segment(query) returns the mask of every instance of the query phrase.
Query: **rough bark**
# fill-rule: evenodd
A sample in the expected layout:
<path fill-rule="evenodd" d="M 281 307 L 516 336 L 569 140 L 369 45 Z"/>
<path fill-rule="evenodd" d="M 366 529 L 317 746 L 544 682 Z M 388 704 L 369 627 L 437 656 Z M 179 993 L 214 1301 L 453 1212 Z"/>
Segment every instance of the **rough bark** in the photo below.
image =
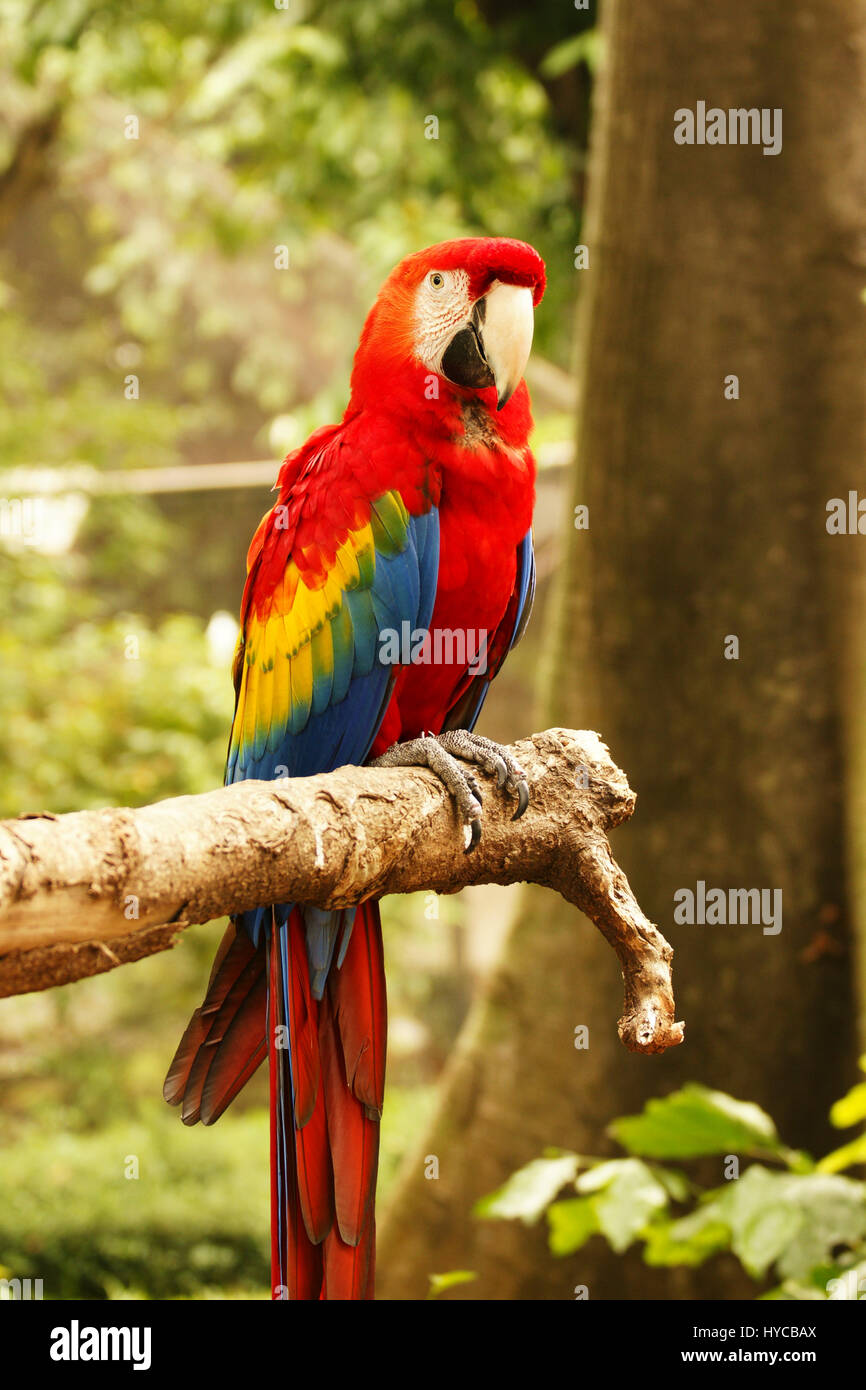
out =
<path fill-rule="evenodd" d="M 239 784 L 202 795 L 176 798 L 135 810 L 123 808 L 55 816 L 29 816 L 0 824 L 0 996 L 50 987 L 168 948 L 180 928 L 265 903 L 295 901 L 337 908 L 389 892 L 434 891 L 447 894 L 471 883 L 534 881 L 555 889 L 594 921 L 620 959 L 625 986 L 625 1007 L 618 1034 L 628 1049 L 653 1054 L 682 1041 L 682 1026 L 674 1018 L 669 946 L 645 918 L 610 853 L 605 833 L 631 815 L 636 798 L 595 734 L 551 729 L 513 747 L 530 787 L 529 807 L 517 823 L 507 797 L 487 788 L 482 842 L 468 855 L 445 787 L 429 770 L 344 768 L 323 776 Z"/>
<path fill-rule="evenodd" d="M 581 272 L 577 462 L 551 626 L 542 720 L 602 725 L 641 790 L 640 809 L 621 853 L 633 885 L 677 946 L 679 992 L 690 1024 L 687 1045 L 649 1063 L 613 1050 L 603 1025 L 615 983 L 593 935 L 569 933 L 555 901 L 529 888 L 499 968 L 463 1035 L 447 1076 L 437 1120 L 408 1163 L 379 1244 L 382 1297 L 422 1297 L 428 1272 L 470 1267 L 480 1278 L 449 1293 L 452 1298 L 572 1298 L 575 1284 L 587 1284 L 592 1298 L 748 1296 L 753 1287 L 723 1261 L 696 1272 L 647 1270 L 636 1257 L 616 1258 L 597 1238 L 576 1258 L 558 1262 L 547 1253 L 544 1228 L 472 1220 L 472 1202 L 549 1144 L 602 1153 L 606 1122 L 689 1079 L 715 1085 L 768 1107 L 788 1142 L 819 1152 L 831 1141 L 826 1110 L 855 1077 L 851 885 L 862 918 L 864 792 L 866 741 L 863 697 L 866 539 L 825 533 L 825 502 L 863 484 L 866 172 L 866 13 L 851 0 L 814 6 L 783 0 L 709 7 L 696 0 L 670 0 L 661 24 L 656 9 L 606 0 L 607 61 L 594 128 L 588 218 L 589 269 Z M 783 107 L 783 153 L 773 157 L 752 146 L 675 145 L 674 111 L 701 101 L 722 107 Z M 759 926 L 674 926 L 674 892 L 704 879 L 708 886 L 782 889 L 783 930 L 767 937 Z M 577 1022 L 590 1026 L 590 1050 L 574 1052 L 569 1035 Z M 572 529 L 571 506 L 589 505 L 589 531 Z M 439 1181 L 425 1180 L 425 1154 L 439 1156 Z M 739 375 L 739 400 L 724 399 L 724 377 Z M 739 636 L 740 660 L 723 659 L 728 634 Z"/>

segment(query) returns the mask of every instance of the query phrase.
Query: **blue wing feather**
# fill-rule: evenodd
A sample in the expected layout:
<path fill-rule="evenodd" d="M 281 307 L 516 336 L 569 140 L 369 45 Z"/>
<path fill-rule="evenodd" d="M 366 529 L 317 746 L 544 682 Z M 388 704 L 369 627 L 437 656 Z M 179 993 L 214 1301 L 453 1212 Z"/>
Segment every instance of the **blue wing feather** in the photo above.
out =
<path fill-rule="evenodd" d="M 334 644 L 353 652 L 348 681 L 340 681 L 341 662 L 335 660 L 327 705 L 315 696 L 299 729 L 297 705 L 293 710 L 292 728 L 272 750 L 257 739 L 253 758 L 227 768 L 227 780 L 305 776 L 331 771 L 346 764 L 362 764 L 369 755 L 391 697 L 396 668 L 379 660 L 379 637 L 385 627 L 393 626 L 399 633 L 403 621 L 413 629 L 428 627 L 435 603 L 439 555 L 439 521 L 437 508 L 409 519 L 404 548 L 394 555 L 377 554 L 371 587 L 344 592 L 342 613 L 331 626 Z M 303 908 L 314 997 L 321 996 L 333 956 L 341 919 L 348 914 Z M 257 908 L 241 915 L 239 921 L 258 944 L 272 909 Z M 285 922 L 294 904 L 279 904 L 274 909 L 278 922 Z M 339 956 L 344 956 L 351 930 L 351 918 L 345 921 Z"/>

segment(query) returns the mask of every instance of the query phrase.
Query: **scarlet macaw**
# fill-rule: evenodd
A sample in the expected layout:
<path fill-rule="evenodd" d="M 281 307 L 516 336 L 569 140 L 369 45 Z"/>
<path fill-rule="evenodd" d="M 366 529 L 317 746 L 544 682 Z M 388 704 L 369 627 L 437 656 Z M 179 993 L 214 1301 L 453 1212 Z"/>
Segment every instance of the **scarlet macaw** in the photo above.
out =
<path fill-rule="evenodd" d="M 533 310 L 544 292 L 545 266 L 533 247 L 513 239 L 452 240 L 407 257 L 388 277 L 364 326 L 353 367 L 350 401 L 341 424 L 320 429 L 281 466 L 278 501 L 259 526 L 250 546 L 234 675 L 236 701 L 225 780 L 312 775 L 347 764 L 428 765 L 441 776 L 455 800 L 472 848 L 481 832 L 480 790 L 453 755 L 495 774 L 524 811 L 529 797 L 521 769 L 502 748 L 472 733 L 491 680 L 524 626 L 535 592 L 531 526 L 535 479 L 529 395 L 522 377 L 532 338 Z M 386 994 L 378 903 L 337 912 L 290 904 L 264 906 L 234 918 L 217 953 L 204 1002 L 186 1027 L 163 1090 L 187 1124 L 216 1121 L 266 1056 L 270 1064 L 272 1297 L 350 1299 L 373 1297 L 375 1188 L 386 1051 Z M 415 661 L 395 656 L 393 636 L 422 629 L 429 633 Z M 483 643 L 453 641 L 466 633 L 486 635 Z"/>

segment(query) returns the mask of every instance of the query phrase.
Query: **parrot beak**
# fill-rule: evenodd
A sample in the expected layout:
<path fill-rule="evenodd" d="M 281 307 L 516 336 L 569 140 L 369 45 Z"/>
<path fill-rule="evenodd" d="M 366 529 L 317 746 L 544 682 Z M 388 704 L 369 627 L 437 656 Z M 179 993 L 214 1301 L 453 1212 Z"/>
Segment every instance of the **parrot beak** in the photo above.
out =
<path fill-rule="evenodd" d="M 475 389 L 495 386 L 497 393 L 497 409 L 501 410 L 519 385 L 531 348 L 534 323 L 532 289 L 497 281 L 475 304 L 468 325 L 456 333 L 443 354 L 441 368 L 444 375 L 455 384 Z"/>
<path fill-rule="evenodd" d="M 501 410 L 519 385 L 530 354 L 534 327 L 533 294 L 530 288 L 496 281 L 476 307 L 483 306 L 480 334 L 485 357 L 492 373 L 497 392 L 497 409 Z"/>

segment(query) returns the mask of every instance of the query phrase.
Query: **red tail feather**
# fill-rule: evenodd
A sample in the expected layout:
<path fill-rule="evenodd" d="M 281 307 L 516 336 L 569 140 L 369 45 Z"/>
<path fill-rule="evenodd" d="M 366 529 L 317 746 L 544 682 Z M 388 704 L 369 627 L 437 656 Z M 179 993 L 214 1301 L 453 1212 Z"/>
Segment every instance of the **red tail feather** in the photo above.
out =
<path fill-rule="evenodd" d="M 387 1011 L 382 939 L 378 903 L 371 900 L 358 906 L 351 936 L 342 967 L 329 975 L 328 986 L 344 1059 L 346 1079 L 355 1096 L 372 1111 L 381 1114 L 384 1096 L 387 1029 Z"/>
<path fill-rule="evenodd" d="M 296 909 L 291 915 L 285 929 L 288 960 L 289 1003 L 288 1037 L 283 1040 L 291 1048 L 291 1071 L 294 1095 L 293 1106 L 295 1123 L 299 1131 L 305 1127 L 313 1114 L 318 1096 L 320 1067 L 319 1060 L 317 1005 L 311 994 L 304 925 L 300 912 Z"/>
<path fill-rule="evenodd" d="M 357 909 L 351 941 L 341 968 L 332 967 L 325 996 L 317 1004 L 310 992 L 301 913 L 296 909 L 284 930 L 283 946 L 290 986 L 288 1032 L 291 1044 L 291 1074 L 285 1049 L 279 1047 L 280 997 L 276 948 L 272 952 L 271 993 L 277 1000 L 270 1033 L 271 1058 L 273 1281 L 275 1289 L 286 1288 L 288 1298 L 364 1299 L 373 1297 L 374 1204 L 385 1066 L 386 1014 L 383 954 L 378 904 L 370 902 Z M 288 1082 L 295 1082 L 293 1105 Z"/>
<path fill-rule="evenodd" d="M 387 1022 L 383 953 L 378 904 L 370 901 L 358 907 L 343 966 L 332 965 L 324 998 L 319 1003 L 311 995 L 303 918 L 296 908 L 284 928 L 272 928 L 269 944 L 257 948 L 231 925 L 215 962 L 204 1003 L 190 1021 L 164 1084 L 166 1100 L 182 1106 L 185 1123 L 216 1120 L 267 1054 L 269 1059 L 271 1126 L 272 1297 L 295 1299 L 364 1299 L 373 1297 L 375 1193 L 384 1084 Z M 284 997 L 280 961 L 285 960 L 288 988 Z"/>
<path fill-rule="evenodd" d="M 291 1106 L 291 1082 L 288 1047 L 282 1045 L 288 1024 L 283 1013 L 279 958 L 275 931 L 270 950 L 268 1022 L 270 1092 L 271 1168 L 271 1233 L 272 1299 L 311 1300 L 319 1298 L 323 1282 L 321 1245 L 311 1240 L 302 1215 L 295 1144 L 296 1129 Z"/>
<path fill-rule="evenodd" d="M 266 1056 L 265 983 L 264 955 L 232 922 L 225 933 L 213 965 L 204 1002 L 193 1015 L 179 1045 L 164 1083 L 164 1096 L 169 1104 L 182 1104 L 182 1118 L 186 1124 L 215 1121 Z"/>

